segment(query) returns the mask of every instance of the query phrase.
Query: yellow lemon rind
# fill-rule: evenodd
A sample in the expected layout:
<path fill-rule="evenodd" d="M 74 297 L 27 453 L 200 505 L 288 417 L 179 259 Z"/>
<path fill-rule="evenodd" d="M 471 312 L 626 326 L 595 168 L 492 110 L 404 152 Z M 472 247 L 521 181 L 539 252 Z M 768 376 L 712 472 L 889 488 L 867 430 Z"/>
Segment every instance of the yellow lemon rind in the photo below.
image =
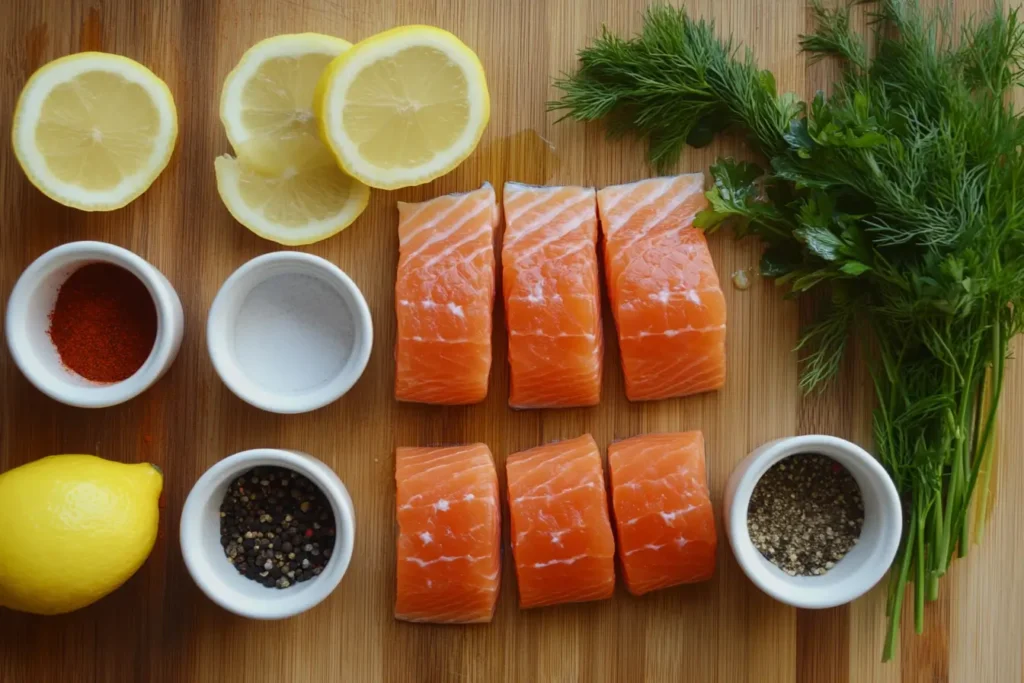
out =
<path fill-rule="evenodd" d="M 156 541 L 159 525 L 159 498 L 163 482 L 162 474 L 148 463 L 124 464 L 88 455 L 59 455 L 39 459 L 0 475 L 0 530 L 10 543 L 0 549 L 0 605 L 36 614 L 61 614 L 87 606 L 117 589 L 144 564 Z M 64 560 L 72 562 L 77 569 L 72 577 L 62 570 Z M 22 517 L 28 513 L 34 524 L 25 528 Z"/>

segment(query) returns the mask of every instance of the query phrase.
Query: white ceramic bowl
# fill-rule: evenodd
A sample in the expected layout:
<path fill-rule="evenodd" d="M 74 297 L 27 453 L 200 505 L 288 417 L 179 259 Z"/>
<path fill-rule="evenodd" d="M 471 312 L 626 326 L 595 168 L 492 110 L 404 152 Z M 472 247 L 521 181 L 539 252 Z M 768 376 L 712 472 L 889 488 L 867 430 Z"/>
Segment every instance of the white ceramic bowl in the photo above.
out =
<path fill-rule="evenodd" d="M 739 463 L 730 476 L 725 493 L 725 526 L 733 552 L 744 572 L 759 588 L 779 601 L 801 608 L 829 608 L 850 602 L 870 590 L 886 574 L 897 552 L 902 532 L 902 510 L 897 490 L 883 467 L 864 449 L 848 441 L 833 436 L 809 435 L 781 439 L 762 445 Z M 747 526 L 748 507 L 756 483 L 771 466 L 790 455 L 816 453 L 830 457 L 847 469 L 860 487 L 864 508 L 864 520 L 860 537 L 854 548 L 824 575 L 807 577 L 790 576 L 764 558 L 751 541 Z"/>
<path fill-rule="evenodd" d="M 184 319 L 179 297 L 166 277 L 153 266 L 129 250 L 104 242 L 82 241 L 62 245 L 43 254 L 26 269 L 17 282 L 9 299 L 5 323 L 8 347 L 16 364 L 33 385 L 53 399 L 72 406 L 91 408 L 107 407 L 124 402 L 142 393 L 163 375 L 176 358 L 183 337 Z M 146 286 L 153 299 L 157 315 L 157 331 L 154 346 L 148 358 L 135 374 L 125 380 L 110 384 L 93 383 L 64 367 L 48 334 L 50 319 L 60 286 L 78 267 L 97 262 L 111 263 L 130 271 Z"/>
<path fill-rule="evenodd" d="M 339 268 L 323 258 L 299 252 L 274 252 L 250 260 L 233 273 L 225 282 L 218 293 L 210 310 L 207 327 L 208 348 L 214 367 L 224 382 L 238 397 L 256 407 L 275 413 L 299 413 L 311 411 L 335 401 L 347 392 L 361 376 L 368 362 L 373 340 L 372 321 L 366 301 L 356 284 Z M 252 339 L 244 340 L 245 332 L 240 332 L 239 321 L 248 298 L 259 285 L 274 286 L 272 280 L 283 275 L 300 275 L 314 278 L 336 293 L 337 311 L 351 329 L 352 337 L 346 356 L 340 359 L 324 380 L 298 389 L 275 387 L 246 370 L 240 356 L 240 343 L 252 344 Z M 279 362 L 284 366 L 297 361 L 296 347 L 291 347 L 283 358 L 269 350 L 256 366 L 264 370 Z M 246 314 L 248 327 L 254 324 L 251 315 Z M 257 342 L 270 346 L 268 342 L 255 335 Z M 291 329 L 302 329 L 297 323 Z"/>
<path fill-rule="evenodd" d="M 235 614 L 256 619 L 281 619 L 301 613 L 313 607 L 329 596 L 344 576 L 352 556 L 355 530 L 354 508 L 349 493 L 337 475 L 324 463 L 304 453 L 277 449 L 255 449 L 238 453 L 222 460 L 205 472 L 192 488 L 183 508 L 180 527 L 180 542 L 184 561 L 195 583 L 214 602 Z M 220 541 L 220 522 L 219 509 L 230 482 L 239 475 L 257 466 L 274 466 L 286 468 L 304 475 L 320 488 L 331 505 L 335 520 L 336 537 L 335 546 L 324 570 L 319 576 L 284 589 L 268 588 L 240 574 L 228 561 Z"/>

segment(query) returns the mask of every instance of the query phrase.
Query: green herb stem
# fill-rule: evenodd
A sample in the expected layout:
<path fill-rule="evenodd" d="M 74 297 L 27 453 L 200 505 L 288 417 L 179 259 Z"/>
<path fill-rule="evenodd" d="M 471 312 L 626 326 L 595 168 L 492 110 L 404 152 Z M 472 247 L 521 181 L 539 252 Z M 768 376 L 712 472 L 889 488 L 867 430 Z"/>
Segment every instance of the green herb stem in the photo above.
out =
<path fill-rule="evenodd" d="M 927 587 L 927 596 L 930 601 L 938 599 L 938 581 L 941 576 L 941 568 L 937 564 L 941 555 L 943 547 L 949 535 L 943 526 L 943 502 L 941 492 L 936 490 L 933 501 L 930 507 L 933 536 L 930 547 L 934 550 L 928 557 L 930 564 Z M 924 585 L 921 590 L 925 590 Z M 917 498 L 922 497 L 918 494 Z"/>
<path fill-rule="evenodd" d="M 888 605 L 888 624 L 882 660 L 890 661 L 894 656 L 899 635 L 900 616 L 902 612 L 904 595 L 909 577 L 910 567 L 914 559 L 916 539 L 918 532 L 918 511 L 915 505 L 909 521 L 906 539 L 896 560 L 899 569 L 898 573 L 889 577 L 891 582 L 895 579 L 893 588 L 891 592 L 892 597 Z"/>
<path fill-rule="evenodd" d="M 1003 326 L 998 323 L 992 327 L 991 354 L 991 377 L 984 425 L 978 447 L 976 463 L 972 468 L 971 477 L 967 487 L 967 500 L 972 499 L 983 467 L 986 473 L 982 480 L 984 485 L 977 504 L 986 506 L 989 493 L 988 484 L 994 459 L 994 449 L 993 445 L 996 420 L 1004 382 L 1005 364 L 1009 341 L 1003 333 Z M 966 526 L 967 509 L 963 509 L 963 514 L 958 517 L 956 532 L 959 538 L 962 526 Z M 986 507 L 977 508 L 981 521 L 979 525 L 983 530 Z"/>
<path fill-rule="evenodd" d="M 915 632 L 921 634 L 924 629 L 925 581 L 925 571 L 926 559 L 925 550 L 924 515 L 919 511 L 916 515 L 917 528 L 913 535 L 916 541 L 916 559 L 917 575 L 915 581 L 915 605 L 914 616 Z M 920 506 L 920 502 L 915 505 Z"/>

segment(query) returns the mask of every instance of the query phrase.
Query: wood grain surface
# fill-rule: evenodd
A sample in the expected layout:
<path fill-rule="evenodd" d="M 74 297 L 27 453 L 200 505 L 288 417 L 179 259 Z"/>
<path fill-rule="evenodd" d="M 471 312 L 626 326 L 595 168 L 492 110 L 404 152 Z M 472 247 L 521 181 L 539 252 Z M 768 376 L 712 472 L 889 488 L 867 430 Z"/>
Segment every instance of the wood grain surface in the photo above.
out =
<path fill-rule="evenodd" d="M 0 295 L 4 303 L 22 269 L 50 247 L 78 239 L 104 240 L 132 249 L 161 269 L 180 292 L 186 315 L 186 340 L 171 372 L 145 395 L 120 407 L 91 411 L 64 407 L 42 396 L 20 375 L 5 348 L 0 353 L 0 471 L 54 453 L 87 452 L 126 462 L 152 461 L 167 473 L 160 539 L 144 568 L 114 595 L 72 615 L 42 618 L 0 610 L 0 683 L 377 681 L 811 683 L 943 681 L 1019 683 L 1024 665 L 1024 576 L 1018 544 L 1024 533 L 1024 462 L 1018 452 L 1024 433 L 1024 363 L 1011 361 L 1002 422 L 997 504 L 983 545 L 955 565 L 938 602 L 928 605 L 926 635 L 903 634 L 897 662 L 881 665 L 884 599 L 881 589 L 845 608 L 803 613 L 775 603 L 747 582 L 722 537 L 717 575 L 709 583 L 632 598 L 620 586 L 614 599 L 598 603 L 519 612 L 510 553 L 505 558 L 504 587 L 493 624 L 473 627 L 420 626 L 394 622 L 394 522 L 393 451 L 396 446 L 483 440 L 498 457 L 551 440 L 591 432 L 603 448 L 614 439 L 658 430 L 703 429 L 707 440 L 710 483 L 716 507 L 732 465 L 763 441 L 800 432 L 830 432 L 870 445 L 868 377 L 860 364 L 850 360 L 837 387 L 806 401 L 798 394 L 793 346 L 804 310 L 759 278 L 745 293 L 725 286 L 729 310 L 728 379 L 723 392 L 639 406 L 626 402 L 609 315 L 603 404 L 593 409 L 515 412 L 506 407 L 508 383 L 503 326 L 497 324 L 491 394 L 482 406 L 451 408 L 399 405 L 392 398 L 393 284 L 397 255 L 395 200 L 413 201 L 510 179 L 532 183 L 602 185 L 650 176 L 641 147 L 629 141 L 609 143 L 597 127 L 554 123 L 543 104 L 554 95 L 549 78 L 573 67 L 575 51 L 606 24 L 616 32 L 637 29 L 643 0 L 2 0 L 0 6 L 0 130 L 8 131 L 17 94 L 32 71 L 53 58 L 80 50 L 110 50 L 140 60 L 167 81 L 178 103 L 180 135 L 172 163 L 149 191 L 127 209 L 90 215 L 56 205 L 28 184 L 5 141 L 0 152 Z M 244 261 L 277 248 L 235 224 L 216 194 L 212 159 L 229 150 L 217 113 L 221 81 L 246 48 L 258 40 L 281 32 L 320 31 L 356 41 L 393 25 L 428 22 L 451 30 L 478 52 L 487 70 L 493 99 L 491 123 L 478 151 L 459 169 L 431 184 L 398 192 L 375 192 L 365 215 L 343 234 L 306 249 L 338 264 L 360 284 L 372 308 L 377 340 L 367 373 L 351 393 L 328 408 L 303 416 L 274 416 L 251 408 L 232 395 L 217 378 L 205 350 L 205 315 L 221 282 Z M 359 519 L 355 553 L 349 573 L 329 600 L 301 617 L 273 624 L 240 619 L 218 608 L 201 594 L 185 571 L 177 541 L 178 517 L 189 489 L 204 470 L 232 452 L 263 445 L 305 450 L 332 466 L 351 490 Z M 809 66 L 796 51 L 797 36 L 809 27 L 804 0 L 690 0 L 692 12 L 712 17 L 755 51 L 762 66 L 774 70 L 782 87 L 807 95 L 829 83 L 829 65 Z M 734 270 L 756 266 L 759 246 L 719 233 L 710 238 L 713 256 L 725 284 Z M 727 141 L 684 156 L 679 170 L 705 170 L 714 157 L 740 148 Z M 958 17 L 978 9 L 985 0 L 958 0 Z"/>

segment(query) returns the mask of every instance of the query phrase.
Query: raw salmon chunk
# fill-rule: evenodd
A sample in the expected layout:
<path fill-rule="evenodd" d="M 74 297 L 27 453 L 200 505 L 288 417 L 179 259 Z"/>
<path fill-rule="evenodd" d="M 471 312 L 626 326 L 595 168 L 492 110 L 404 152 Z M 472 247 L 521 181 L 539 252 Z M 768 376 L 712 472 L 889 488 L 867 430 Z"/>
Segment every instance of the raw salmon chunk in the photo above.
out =
<path fill-rule="evenodd" d="M 631 438 L 611 445 L 608 452 L 609 467 L 620 560 L 624 570 L 628 590 L 636 595 L 679 584 L 702 581 L 711 577 L 714 572 L 717 540 L 712 508 L 706 483 L 704 441 L 700 431 L 682 433 L 653 434 Z"/>
<path fill-rule="evenodd" d="M 682 396 L 720 388 L 724 384 L 726 316 L 725 301 L 703 232 L 692 227 L 694 215 L 706 206 L 702 174 L 688 174 L 608 187 L 598 191 L 598 206 L 604 242 L 609 297 L 618 332 L 627 396 L 632 401 L 651 400 Z"/>
<path fill-rule="evenodd" d="M 577 438 L 536 448 L 508 456 L 507 469 L 512 545 L 518 581 L 520 606 L 524 608 L 609 598 L 614 590 L 614 541 L 610 524 L 601 458 L 596 444 L 590 434 Z"/>
<path fill-rule="evenodd" d="M 416 622 L 455 623 L 490 622 L 499 593 L 501 561 L 500 553 L 501 527 L 497 474 L 490 450 L 483 444 L 444 448 L 398 448 L 396 453 L 397 513 L 399 532 L 397 544 L 397 595 L 395 613 L 397 619 Z"/>
<path fill-rule="evenodd" d="M 495 279 L 494 234 L 499 214 L 494 189 L 486 183 L 479 189 L 468 193 L 447 195 L 420 203 L 398 203 L 400 252 L 396 284 L 397 333 L 396 356 L 396 398 L 401 401 L 454 405 L 480 402 L 486 397 L 492 355 L 491 342 Z"/>
<path fill-rule="evenodd" d="M 503 284 L 506 307 L 511 377 L 510 406 L 520 408 L 590 406 L 600 403 L 603 346 L 597 252 L 597 215 L 594 189 L 579 187 L 536 187 L 509 182 L 504 187 L 505 234 L 502 254 Z"/>

